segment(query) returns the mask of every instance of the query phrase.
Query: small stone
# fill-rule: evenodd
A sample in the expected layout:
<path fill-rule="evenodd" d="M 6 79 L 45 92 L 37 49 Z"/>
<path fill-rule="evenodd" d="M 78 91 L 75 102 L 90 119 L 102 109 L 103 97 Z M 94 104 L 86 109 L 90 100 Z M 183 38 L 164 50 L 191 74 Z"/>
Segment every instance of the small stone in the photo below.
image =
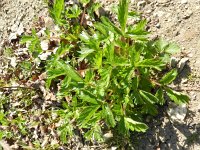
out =
<path fill-rule="evenodd" d="M 156 28 L 160 28 L 160 24 L 158 23 L 154 26 L 156 26 Z"/>
<path fill-rule="evenodd" d="M 43 53 L 37 56 L 42 60 L 47 60 L 48 56 L 52 55 L 51 54 L 51 52 L 45 52 L 47 53 Z"/>
<path fill-rule="evenodd" d="M 40 43 L 42 50 L 48 50 L 49 46 L 49 41 L 48 40 L 45 40 L 41 41 L 41 45 Z"/>
<path fill-rule="evenodd" d="M 112 131 L 109 132 L 104 134 L 103 137 L 107 140 L 113 137 L 113 134 L 110 132 Z"/>
<path fill-rule="evenodd" d="M 157 2 L 163 4 L 168 2 L 170 0 L 157 0 Z"/>
<path fill-rule="evenodd" d="M 137 4 L 138 9 L 139 8 L 145 6 L 146 2 L 147 1 L 139 1 Z"/>
<path fill-rule="evenodd" d="M 187 10 L 184 16 L 183 15 L 183 19 L 187 19 L 190 18 L 193 13 L 191 10 Z"/>
<path fill-rule="evenodd" d="M 153 11 L 150 9 L 145 12 L 148 14 L 149 14 Z"/>
<path fill-rule="evenodd" d="M 185 57 L 187 58 L 182 58 L 178 64 L 179 73 L 180 72 L 181 72 L 185 66 L 186 64 L 189 60 L 189 58 Z"/>
<path fill-rule="evenodd" d="M 183 78 L 181 82 L 182 84 L 186 84 L 188 81 L 188 79 L 187 78 Z"/>
<path fill-rule="evenodd" d="M 170 66 L 174 68 L 174 66 L 175 68 L 178 63 L 179 59 L 175 57 L 171 57 Z"/>
<path fill-rule="evenodd" d="M 167 112 L 172 122 L 183 122 L 186 116 L 187 112 L 187 108 L 186 104 L 177 105 L 174 103 L 170 103 L 169 106 L 169 108 Z"/>
<path fill-rule="evenodd" d="M 181 0 L 181 4 L 187 4 L 188 2 L 188 0 Z"/>
<path fill-rule="evenodd" d="M 17 39 L 17 33 L 11 33 L 9 37 L 8 38 L 9 43 L 13 40 Z"/>

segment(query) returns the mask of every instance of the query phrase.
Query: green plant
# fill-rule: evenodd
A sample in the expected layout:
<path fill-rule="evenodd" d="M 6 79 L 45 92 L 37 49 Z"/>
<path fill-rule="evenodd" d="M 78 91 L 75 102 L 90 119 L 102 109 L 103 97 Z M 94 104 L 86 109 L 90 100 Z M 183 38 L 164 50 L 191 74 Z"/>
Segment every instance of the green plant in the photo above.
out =
<path fill-rule="evenodd" d="M 128 17 L 138 17 L 138 13 L 129 13 L 128 8 L 129 0 L 119 0 L 118 17 L 119 25 L 115 25 L 107 17 L 102 16 L 99 21 L 93 21 L 93 26 L 85 26 L 82 21 L 85 14 L 91 14 L 94 9 L 85 9 L 94 6 L 87 1 L 82 1 L 81 5 L 75 5 L 71 8 L 64 8 L 64 0 L 56 0 L 49 12 L 60 27 L 62 34 L 60 38 L 60 45 L 56 52 L 49 57 L 46 63 L 46 69 L 48 77 L 46 84 L 49 89 L 59 83 L 59 90 L 56 96 L 63 100 L 63 107 L 57 112 L 64 122 L 61 125 L 58 129 L 61 133 L 61 141 L 66 142 L 66 135 L 73 135 L 73 131 L 78 127 L 82 132 L 87 140 L 94 140 L 103 141 L 103 133 L 109 130 L 116 131 L 118 135 L 127 137 L 130 135 L 130 131 L 145 132 L 148 127 L 144 122 L 144 118 L 147 114 L 156 115 L 158 105 L 163 105 L 165 102 L 164 96 L 166 95 L 177 104 L 188 102 L 188 96 L 173 90 L 168 86 L 176 78 L 178 74 L 176 69 L 171 69 L 168 64 L 171 54 L 179 52 L 179 48 L 176 44 L 167 42 L 162 39 L 155 41 L 151 41 L 147 38 L 149 33 L 145 30 L 146 20 L 141 19 L 133 25 L 127 25 L 127 21 Z M 38 38 L 33 38 L 35 39 L 30 41 L 38 41 Z M 27 37 L 22 40 L 27 41 Z M 83 7 L 83 13 L 81 10 Z"/>

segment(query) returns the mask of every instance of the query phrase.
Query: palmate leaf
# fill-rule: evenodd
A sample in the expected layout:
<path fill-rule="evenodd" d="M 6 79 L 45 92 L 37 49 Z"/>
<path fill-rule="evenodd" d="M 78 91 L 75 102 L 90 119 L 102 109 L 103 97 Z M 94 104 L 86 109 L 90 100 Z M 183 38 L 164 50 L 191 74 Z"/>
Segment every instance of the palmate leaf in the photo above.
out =
<path fill-rule="evenodd" d="M 118 12 L 118 18 L 121 28 L 122 32 L 124 33 L 125 32 L 128 15 L 128 12 L 129 0 L 121 0 L 119 1 Z"/>
<path fill-rule="evenodd" d="M 133 119 L 126 117 L 124 119 L 126 128 L 127 128 L 133 131 L 141 132 L 145 132 L 148 128 L 149 127 L 145 124 L 141 122 L 135 121 Z"/>
<path fill-rule="evenodd" d="M 174 80 L 175 80 L 178 74 L 177 69 L 172 69 L 171 71 L 164 75 L 160 81 L 161 84 L 166 84 L 164 85 L 169 84 Z"/>
<path fill-rule="evenodd" d="M 160 60 L 152 59 L 146 59 L 144 60 L 143 60 L 137 63 L 136 66 L 141 67 L 147 67 L 156 69 L 160 71 L 162 70 L 162 69 L 166 64 Z"/>
<path fill-rule="evenodd" d="M 188 103 L 189 99 L 190 98 L 186 95 L 182 93 L 175 91 L 171 89 L 167 88 L 166 91 L 166 92 L 170 99 L 174 101 L 176 104 Z"/>
<path fill-rule="evenodd" d="M 175 43 L 170 43 L 163 39 L 160 39 L 155 42 L 155 47 L 156 47 L 158 51 L 163 52 L 169 53 L 170 54 L 174 54 L 180 52 L 180 47 Z"/>
<path fill-rule="evenodd" d="M 180 47 L 175 43 L 169 43 L 167 47 L 166 46 L 165 51 L 166 53 L 175 54 L 180 52 Z"/>

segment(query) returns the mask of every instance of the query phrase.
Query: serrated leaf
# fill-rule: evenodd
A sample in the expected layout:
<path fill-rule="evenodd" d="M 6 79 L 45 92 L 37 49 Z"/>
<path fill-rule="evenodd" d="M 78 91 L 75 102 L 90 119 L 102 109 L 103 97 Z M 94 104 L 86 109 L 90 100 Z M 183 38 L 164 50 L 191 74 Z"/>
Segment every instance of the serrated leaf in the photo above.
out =
<path fill-rule="evenodd" d="M 79 94 L 79 98 L 83 100 L 84 101 L 94 104 L 98 104 L 96 99 L 98 99 L 96 97 L 89 92 L 87 91 L 82 91 L 80 95 Z"/>
<path fill-rule="evenodd" d="M 182 93 L 175 91 L 171 89 L 167 88 L 166 91 L 166 92 L 170 99 L 174 101 L 176 104 L 188 103 L 189 99 L 190 98 L 186 95 Z"/>
<path fill-rule="evenodd" d="M 20 44 L 25 44 L 27 42 L 32 41 L 36 38 L 33 36 L 22 36 L 21 41 L 20 39 Z"/>
<path fill-rule="evenodd" d="M 178 74 L 178 73 L 177 69 L 172 69 L 171 71 L 164 75 L 160 81 L 161 84 L 166 84 L 164 85 L 169 84 L 174 80 L 175 80 Z"/>
<path fill-rule="evenodd" d="M 57 61 L 58 66 L 64 70 L 66 71 L 64 72 L 68 75 L 67 76 L 74 80 L 79 82 L 83 81 L 83 80 L 79 74 L 78 74 L 76 70 L 71 67 L 70 65 L 65 63 L 66 62 Z"/>
<path fill-rule="evenodd" d="M 53 79 L 62 75 L 66 75 L 65 71 L 59 68 L 57 69 L 51 69 L 47 70 L 47 74 L 48 78 L 52 78 Z"/>
<path fill-rule="evenodd" d="M 90 119 L 94 116 L 96 112 L 100 107 L 100 105 L 94 105 L 92 106 L 88 106 L 83 109 L 80 113 L 80 115 L 78 119 L 79 124 L 83 127 L 84 126 L 85 126 Z"/>
<path fill-rule="evenodd" d="M 79 60 L 80 61 L 81 61 L 87 57 L 89 55 L 95 51 L 93 49 L 85 48 L 81 48 L 81 51 L 77 51 L 80 53 Z"/>
<path fill-rule="evenodd" d="M 155 42 L 155 47 L 159 50 L 157 51 L 164 52 L 171 54 L 174 54 L 180 52 L 180 47 L 175 43 L 170 43 L 163 39 L 160 39 Z"/>
<path fill-rule="evenodd" d="M 156 97 L 152 94 L 148 92 L 141 90 L 139 92 L 143 98 L 152 104 L 156 103 L 160 100 L 156 99 L 158 98 Z"/>
<path fill-rule="evenodd" d="M 143 104 L 144 104 L 144 102 L 139 92 L 137 91 L 139 90 L 134 90 L 132 94 L 132 95 L 134 98 L 134 104 L 138 105 Z"/>
<path fill-rule="evenodd" d="M 162 69 L 166 64 L 161 61 L 161 60 L 150 59 L 147 59 L 143 60 L 137 63 L 136 66 L 143 67 L 147 67 L 156 69 L 160 71 L 162 70 Z"/>
<path fill-rule="evenodd" d="M 103 116 L 104 114 L 103 118 L 104 117 L 106 122 L 110 127 L 114 127 L 116 124 L 113 114 L 109 106 L 104 106 L 103 110 L 104 108 L 104 111 Z"/>
<path fill-rule="evenodd" d="M 127 134 L 129 129 L 126 128 L 125 120 L 124 117 L 121 117 L 121 118 L 118 124 L 118 132 L 124 135 L 126 135 Z"/>
<path fill-rule="evenodd" d="M 106 68 L 102 70 L 100 70 L 100 73 L 99 71 L 101 78 L 99 81 L 99 86 L 104 87 L 102 88 L 107 88 L 109 86 L 110 82 L 110 80 L 112 72 L 112 68 L 111 67 L 107 67 L 109 68 Z"/>
<path fill-rule="evenodd" d="M 154 45 L 155 45 L 155 46 L 160 52 L 164 50 L 164 49 L 168 44 L 169 43 L 165 40 L 161 38 L 157 40 Z"/>
<path fill-rule="evenodd" d="M 135 121 L 133 119 L 126 117 L 123 119 L 125 120 L 125 124 L 127 128 L 133 131 L 141 132 L 145 132 L 148 128 L 149 127 L 145 124 L 141 122 Z"/>
<path fill-rule="evenodd" d="M 113 24 L 109 19 L 103 16 L 102 18 L 101 16 L 101 20 L 103 24 L 104 24 L 107 29 L 108 30 L 112 31 L 112 32 L 120 35 L 124 35 L 123 34 L 120 29 Z"/>
<path fill-rule="evenodd" d="M 53 17 L 57 23 L 60 23 L 61 19 L 61 15 L 64 8 L 64 0 L 55 0 L 53 6 L 53 7 L 50 11 Z"/>
<path fill-rule="evenodd" d="M 106 36 L 108 36 L 108 30 L 106 30 L 105 25 L 99 22 L 98 22 L 94 24 L 95 29 L 99 31 L 101 31 L 99 32 Z"/>
<path fill-rule="evenodd" d="M 164 94 L 162 88 L 159 88 L 157 91 L 155 96 L 156 96 L 159 101 L 159 104 L 163 105 L 165 103 Z"/>
<path fill-rule="evenodd" d="M 165 51 L 166 53 L 175 54 L 180 52 L 180 47 L 175 43 L 169 43 L 165 49 Z"/>
<path fill-rule="evenodd" d="M 129 0 L 121 0 L 119 1 L 118 12 L 118 18 L 122 31 L 125 32 L 127 19 L 128 17 L 128 12 Z"/>
<path fill-rule="evenodd" d="M 147 23 L 147 21 L 146 20 L 142 20 L 134 26 L 132 27 L 131 25 L 128 29 L 128 31 L 129 32 L 125 33 L 131 36 L 138 35 L 147 35 L 148 33 L 145 29 L 145 27 Z"/>
<path fill-rule="evenodd" d="M 144 105 L 143 106 L 141 112 L 145 114 L 149 114 L 153 116 L 157 115 L 158 113 L 157 109 L 157 105 L 149 103 L 148 103 Z"/>

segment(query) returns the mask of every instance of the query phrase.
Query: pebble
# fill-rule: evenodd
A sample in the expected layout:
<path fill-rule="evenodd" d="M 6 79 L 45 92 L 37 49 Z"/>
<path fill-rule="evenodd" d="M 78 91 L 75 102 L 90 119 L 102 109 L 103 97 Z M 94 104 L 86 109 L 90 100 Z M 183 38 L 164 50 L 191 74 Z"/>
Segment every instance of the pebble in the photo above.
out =
<path fill-rule="evenodd" d="M 171 57 L 170 66 L 174 68 L 174 66 L 175 68 L 178 63 L 179 59 L 175 57 Z"/>
<path fill-rule="evenodd" d="M 156 26 L 156 28 L 160 28 L 160 24 L 158 23 L 154 26 Z"/>
<path fill-rule="evenodd" d="M 188 81 L 188 79 L 187 78 L 183 78 L 181 82 L 182 84 L 186 84 Z"/>
<path fill-rule="evenodd" d="M 42 49 L 43 50 L 48 50 L 49 46 L 49 41 L 47 40 L 43 40 L 43 42 L 42 40 L 40 44 Z"/>
<path fill-rule="evenodd" d="M 157 0 L 158 3 L 163 3 L 161 4 L 166 3 L 170 0 Z"/>
<path fill-rule="evenodd" d="M 185 57 L 186 58 L 182 58 L 178 64 L 179 73 L 180 72 L 181 72 L 185 66 L 186 64 L 189 60 L 189 58 Z"/>
<path fill-rule="evenodd" d="M 193 13 L 191 10 L 187 10 L 183 17 L 183 19 L 187 19 L 190 18 Z"/>
<path fill-rule="evenodd" d="M 188 0 L 181 0 L 181 4 L 187 4 L 188 2 Z"/>
<path fill-rule="evenodd" d="M 137 4 L 138 9 L 139 8 L 145 6 L 146 2 L 147 1 L 139 1 Z"/>
<path fill-rule="evenodd" d="M 186 116 L 187 112 L 187 108 L 186 104 L 183 104 L 177 105 L 174 103 L 170 103 L 169 108 L 167 112 L 172 122 L 183 122 Z"/>

